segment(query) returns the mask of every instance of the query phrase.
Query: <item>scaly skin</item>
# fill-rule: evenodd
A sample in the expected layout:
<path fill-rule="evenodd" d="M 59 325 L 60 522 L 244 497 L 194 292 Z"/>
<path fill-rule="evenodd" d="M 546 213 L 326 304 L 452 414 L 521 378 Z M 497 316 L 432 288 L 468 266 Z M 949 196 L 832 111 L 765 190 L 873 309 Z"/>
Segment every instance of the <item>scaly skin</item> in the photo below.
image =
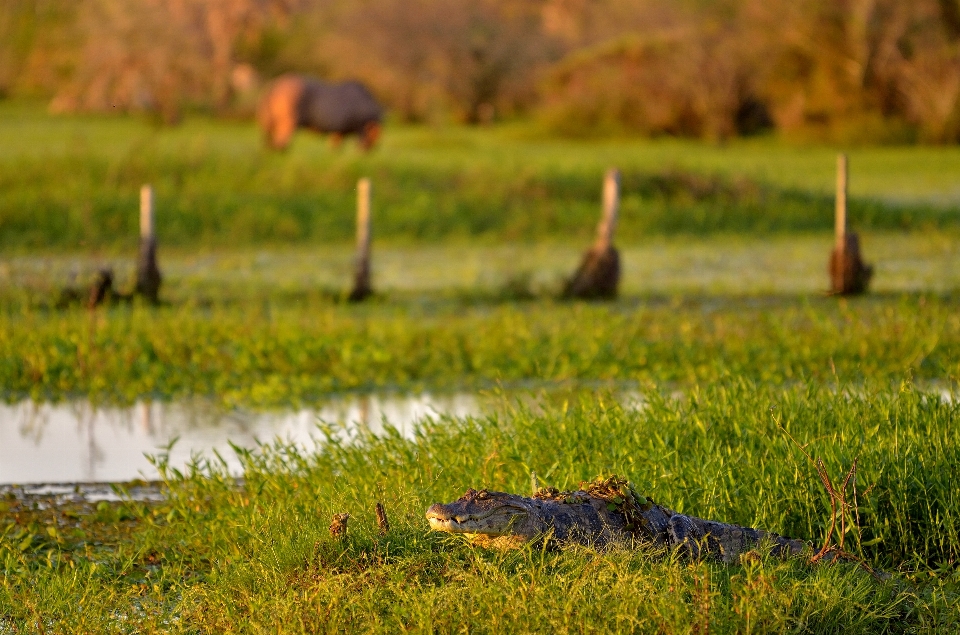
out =
<path fill-rule="evenodd" d="M 577 543 L 602 547 L 611 543 L 631 543 L 635 540 L 667 548 L 678 548 L 695 559 L 709 557 L 731 564 L 739 562 L 741 555 L 765 541 L 771 544 L 773 554 L 782 557 L 798 554 L 809 548 L 804 541 L 785 538 L 773 533 L 679 514 L 661 505 L 650 503 L 640 508 L 641 525 L 632 531 L 628 529 L 626 517 L 618 511 L 611 511 L 609 503 L 582 490 L 557 496 L 546 495 L 529 498 L 501 492 L 469 489 L 463 497 L 449 504 L 433 504 L 425 514 L 432 530 L 471 535 L 490 546 L 512 546 L 542 536 L 563 543 Z"/>

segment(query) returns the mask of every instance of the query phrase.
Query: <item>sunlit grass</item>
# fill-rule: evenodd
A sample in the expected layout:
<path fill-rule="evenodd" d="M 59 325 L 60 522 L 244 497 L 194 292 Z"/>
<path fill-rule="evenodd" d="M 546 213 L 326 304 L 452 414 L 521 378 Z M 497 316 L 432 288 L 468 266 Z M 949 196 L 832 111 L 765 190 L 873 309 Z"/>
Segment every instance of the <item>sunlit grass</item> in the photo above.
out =
<path fill-rule="evenodd" d="M 789 146 L 771 139 L 741 141 L 725 147 L 680 140 L 561 141 L 542 137 L 518 125 L 492 129 L 391 127 L 377 152 L 365 156 L 352 146 L 334 152 L 320 139 L 304 132 L 285 155 L 265 152 L 252 123 L 192 119 L 178 128 L 156 128 L 135 119 L 100 117 L 57 118 L 21 104 L 0 104 L 0 243 L 5 249 L 68 248 L 121 248 L 136 237 L 138 187 L 146 181 L 156 186 L 157 228 L 162 244 L 195 247 L 247 244 L 342 243 L 353 235 L 354 185 L 360 175 L 374 179 L 375 235 L 394 242 L 459 240 L 487 242 L 585 239 L 591 235 L 598 215 L 600 182 L 604 170 L 613 164 L 623 171 L 622 217 L 617 234 L 626 245 L 653 235 L 708 235 L 723 231 L 758 234 L 830 230 L 835 148 Z M 956 148 L 905 147 L 852 149 L 851 223 L 858 228 L 886 229 L 955 227 L 958 223 L 960 152 Z"/>
<path fill-rule="evenodd" d="M 769 390 L 749 381 L 729 380 L 676 401 L 655 397 L 641 410 L 623 410 L 603 394 L 534 411 L 518 406 L 484 419 L 428 421 L 415 438 L 362 436 L 351 443 L 330 442 L 310 457 L 281 444 L 245 456 L 245 482 L 238 489 L 215 462 L 183 476 L 168 471 L 169 500 L 154 507 L 133 503 L 83 513 L 77 522 L 39 516 L 35 526 L 11 522 L 11 512 L 2 514 L 0 617 L 8 629 L 57 624 L 60 630 L 162 630 L 174 632 L 327 632 L 333 630 L 448 632 L 612 631 L 682 633 L 709 632 L 948 632 L 958 624 L 956 559 L 960 551 L 954 477 L 959 466 L 957 406 L 905 387 L 899 394 L 808 389 Z M 846 536 L 847 547 L 894 576 L 881 583 L 853 563 L 816 566 L 768 559 L 730 567 L 642 551 L 532 548 L 512 553 L 489 552 L 428 531 L 422 513 L 431 502 L 458 497 L 468 486 L 527 492 L 530 470 L 562 489 L 600 472 L 624 473 L 653 498 L 688 513 L 758 526 L 819 542 L 828 524 L 828 503 L 813 470 L 779 425 L 837 474 L 858 458 L 859 526 Z M 334 541 L 327 532 L 330 515 L 344 511 L 352 514 L 346 541 Z M 390 533 L 379 537 L 373 511 L 374 501 L 383 500 L 391 522 Z M 123 525 L 122 538 L 97 535 L 98 522 Z"/>
<path fill-rule="evenodd" d="M 629 298 L 610 305 L 570 304 L 546 300 L 520 303 L 468 298 L 376 302 L 361 307 L 333 303 L 324 296 L 306 295 L 285 306 L 267 301 L 220 305 L 190 304 L 157 309 L 137 306 L 90 312 L 80 309 L 63 312 L 25 307 L 0 312 L 0 381 L 8 398 L 54 399 L 75 396 L 130 402 L 142 397 L 161 398 L 207 394 L 225 403 L 292 404 L 313 401 L 332 391 L 390 388 L 464 388 L 530 381 L 642 382 L 696 384 L 737 376 L 771 384 L 845 381 L 885 383 L 911 374 L 919 380 L 955 381 L 960 374 L 960 316 L 954 299 L 929 295 L 877 296 L 842 302 L 826 297 L 667 298 L 644 302 Z"/>
<path fill-rule="evenodd" d="M 0 632 L 497 632 L 956 632 L 958 625 L 960 530 L 958 407 L 933 388 L 955 392 L 960 373 L 957 148 L 853 148 L 852 221 L 862 232 L 865 257 L 877 265 L 872 295 L 849 300 L 825 297 L 834 148 L 788 146 L 769 138 L 716 146 L 677 140 L 556 141 L 518 124 L 491 129 L 389 127 L 380 151 L 366 157 L 350 146 L 336 154 L 316 138 L 301 134 L 287 155 L 264 154 L 251 124 L 190 119 L 180 128 L 155 128 L 131 118 L 51 118 L 30 104 L 0 104 L 0 394 L 7 399 L 114 401 L 208 397 L 219 406 L 292 407 L 342 391 L 459 390 L 563 386 L 534 406 L 505 397 L 489 417 L 425 421 L 414 438 L 361 433 L 349 444 L 333 434 L 315 455 L 278 443 L 244 455 L 245 477 L 240 487 L 212 456 L 184 474 L 166 468 L 168 500 L 47 510 L 15 499 L 0 501 Z M 531 469 L 547 484 L 566 489 L 601 472 L 626 474 L 646 494 L 681 511 L 821 542 L 829 522 L 828 502 L 815 473 L 789 435 L 838 476 L 857 459 L 858 525 L 845 536 L 847 547 L 894 577 L 881 583 L 852 563 L 819 566 L 766 559 L 727 568 L 644 551 L 530 548 L 512 553 L 487 552 L 427 531 L 423 510 L 475 486 L 528 492 Z M 123 288 L 131 285 L 138 187 L 146 180 L 156 184 L 164 305 L 55 309 L 56 296 L 66 283 L 81 285 L 96 266 L 111 264 Z M 597 217 L 600 174 L 613 163 L 624 169 L 623 221 L 617 237 L 625 265 L 621 299 L 608 304 L 560 303 L 553 298 L 589 240 Z M 374 177 L 374 281 L 379 294 L 363 306 L 342 302 L 350 276 L 354 179 L 364 173 Z M 332 513 L 353 513 L 346 541 L 333 541 L 326 530 Z M 387 536 L 377 535 L 373 501 L 384 501 L 393 527 Z M 643 408 L 624 408 L 616 399 L 624 390 L 645 395 Z"/>
<path fill-rule="evenodd" d="M 735 139 L 721 145 L 674 138 L 583 141 L 552 139 L 525 123 L 476 128 L 454 126 L 424 127 L 389 125 L 379 153 L 372 155 L 373 165 L 408 162 L 421 167 L 434 167 L 441 160 L 459 165 L 503 166 L 507 174 L 532 165 L 568 170 L 602 170 L 612 163 L 649 172 L 678 168 L 701 173 L 750 178 L 784 188 L 832 195 L 836 152 L 848 151 L 852 164 L 851 192 L 854 196 L 894 200 L 957 203 L 960 199 L 956 176 L 960 171 L 960 148 L 952 146 L 843 146 L 793 144 L 768 137 Z M 216 157 L 235 157 L 255 151 L 261 139 L 253 123 L 190 118 L 179 127 L 159 128 L 144 120 L 132 117 L 46 115 L 43 102 L 0 101 L 0 148 L 8 160 L 86 155 L 96 159 L 132 156 L 141 145 L 156 146 L 165 154 L 201 149 Z M 322 138 L 300 133 L 290 151 L 290 157 L 320 163 L 355 161 L 360 158 L 352 144 L 338 154 Z"/>

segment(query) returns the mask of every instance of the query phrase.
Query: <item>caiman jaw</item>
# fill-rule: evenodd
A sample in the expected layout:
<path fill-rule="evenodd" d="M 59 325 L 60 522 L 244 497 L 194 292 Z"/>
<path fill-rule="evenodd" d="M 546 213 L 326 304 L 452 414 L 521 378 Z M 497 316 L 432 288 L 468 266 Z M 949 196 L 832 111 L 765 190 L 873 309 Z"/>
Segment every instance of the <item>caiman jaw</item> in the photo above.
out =
<path fill-rule="evenodd" d="M 506 505 L 478 513 L 456 515 L 443 504 L 434 504 L 426 511 L 426 517 L 432 530 L 454 533 L 479 534 L 498 536 L 512 533 L 510 529 L 526 515 L 526 510 Z"/>

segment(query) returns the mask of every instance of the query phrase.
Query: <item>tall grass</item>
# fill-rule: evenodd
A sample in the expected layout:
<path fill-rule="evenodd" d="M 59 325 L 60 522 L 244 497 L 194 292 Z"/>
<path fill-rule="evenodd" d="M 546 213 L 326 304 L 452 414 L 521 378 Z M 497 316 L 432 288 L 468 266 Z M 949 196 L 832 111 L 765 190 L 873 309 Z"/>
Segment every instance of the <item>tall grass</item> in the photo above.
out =
<path fill-rule="evenodd" d="M 956 559 L 960 552 L 960 510 L 953 482 L 959 466 L 957 406 L 904 385 L 897 394 L 808 388 L 776 389 L 733 378 L 674 401 L 650 392 L 647 407 L 627 411 L 602 394 L 534 411 L 518 405 L 484 419 L 425 421 L 412 441 L 390 431 L 379 437 L 364 433 L 349 443 L 329 437 L 324 448 L 312 456 L 280 443 L 244 453 L 245 481 L 238 490 L 216 461 L 199 465 L 185 475 L 166 469 L 169 501 L 154 507 L 128 502 L 128 533 L 101 546 L 63 531 L 52 538 L 40 523 L 30 541 L 2 514 L 0 627 L 187 632 L 329 632 L 338 630 L 440 632 L 616 631 L 621 632 L 947 632 L 958 625 Z M 489 552 L 428 531 L 422 513 L 431 502 L 452 500 L 470 486 L 526 492 L 531 469 L 552 486 L 571 487 L 601 471 L 625 474 L 656 500 L 688 513 L 752 525 L 820 542 L 830 513 L 815 472 L 780 426 L 837 475 L 858 458 L 858 524 L 846 537 L 847 547 L 895 576 L 880 583 L 854 564 L 811 565 L 767 559 L 730 567 L 637 550 L 545 549 L 535 546 L 512 553 Z M 332 513 L 353 513 L 345 542 L 330 538 L 326 526 Z M 80 516 L 81 536 L 88 534 L 120 512 L 106 508 Z M 378 536 L 373 501 L 384 500 L 392 526 L 387 536 Z"/>

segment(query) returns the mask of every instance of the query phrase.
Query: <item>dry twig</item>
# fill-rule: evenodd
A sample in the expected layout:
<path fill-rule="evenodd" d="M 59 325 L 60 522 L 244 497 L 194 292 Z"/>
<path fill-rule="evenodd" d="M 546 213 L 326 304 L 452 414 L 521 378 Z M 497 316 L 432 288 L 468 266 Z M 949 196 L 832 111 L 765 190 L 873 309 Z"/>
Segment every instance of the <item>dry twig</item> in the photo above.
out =
<path fill-rule="evenodd" d="M 838 489 L 834 484 L 823 461 L 819 458 L 814 459 L 800 443 L 775 419 L 777 425 L 790 439 L 793 443 L 815 467 L 818 475 L 829 497 L 831 514 L 829 528 L 824 538 L 823 547 L 809 559 L 811 564 L 823 560 L 832 561 L 840 558 L 855 562 L 878 580 L 883 579 L 864 559 L 845 550 L 844 543 L 847 528 L 845 515 L 852 510 L 854 518 L 854 526 L 859 534 L 859 516 L 857 504 L 856 473 L 859 457 L 856 457 Z M 834 545 L 834 534 L 837 530 L 838 512 L 840 523 L 839 537 Z M 853 505 L 847 502 L 847 487 L 851 487 Z"/>
<path fill-rule="evenodd" d="M 347 530 L 347 522 L 350 517 L 350 513 L 338 513 L 333 515 L 329 529 L 331 536 L 334 538 L 340 539 L 345 538 Z"/>
<path fill-rule="evenodd" d="M 380 501 L 377 501 L 375 507 L 376 517 L 380 535 L 382 536 L 388 533 L 390 528 L 384 506 Z"/>

